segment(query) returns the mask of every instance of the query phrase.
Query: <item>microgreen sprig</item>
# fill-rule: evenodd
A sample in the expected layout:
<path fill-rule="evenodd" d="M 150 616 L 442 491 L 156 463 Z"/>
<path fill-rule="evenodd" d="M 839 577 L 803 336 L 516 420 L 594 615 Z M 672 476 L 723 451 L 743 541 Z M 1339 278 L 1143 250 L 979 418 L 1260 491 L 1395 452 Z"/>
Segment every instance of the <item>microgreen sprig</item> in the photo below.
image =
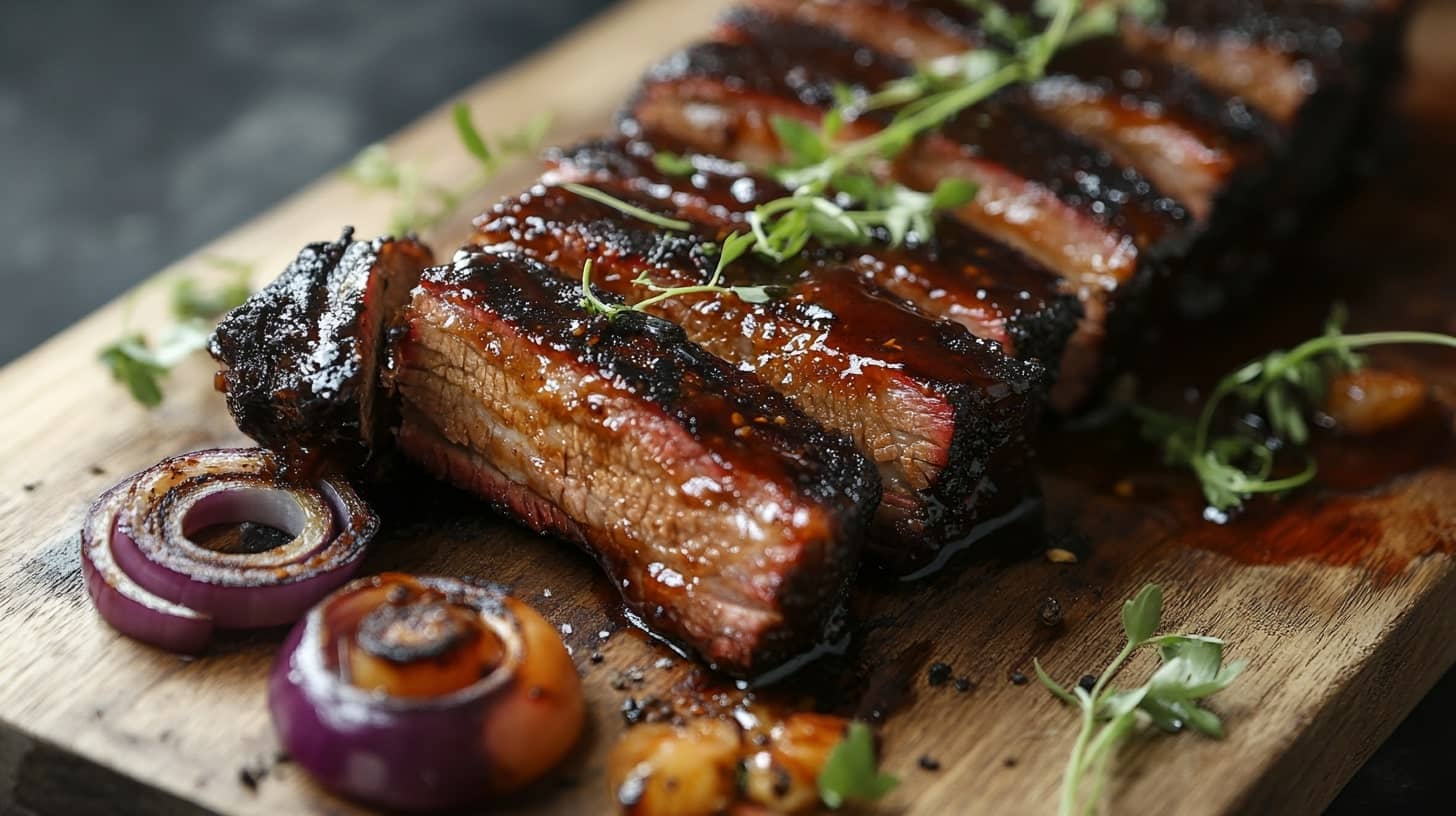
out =
<path fill-rule="evenodd" d="M 583 296 L 581 305 L 590 313 L 602 315 L 610 319 L 626 311 L 643 311 L 669 299 L 692 294 L 732 294 L 745 302 L 762 303 L 771 299 L 775 291 L 774 286 L 752 285 L 724 286 L 722 280 L 727 268 L 750 250 L 755 238 L 750 234 L 735 233 L 728 236 L 721 245 L 710 247 L 717 252 L 716 267 L 706 283 L 686 286 L 663 286 L 652 281 L 645 270 L 633 280 L 634 284 L 652 291 L 653 295 L 631 304 L 613 304 L 602 301 L 593 291 L 590 281 L 593 263 L 590 258 L 583 264 L 582 281 Z"/>
<path fill-rule="evenodd" d="M 215 289 L 206 290 L 190 275 L 176 280 L 171 291 L 170 308 L 176 322 L 163 333 L 154 346 L 142 332 L 124 329 L 122 337 L 100 349 L 99 358 L 111 373 L 113 379 L 124 386 L 136 401 L 149 408 L 159 405 L 164 397 L 161 381 L 178 363 L 195 352 L 206 348 L 213 324 L 221 315 L 242 303 L 251 293 L 252 264 L 234 259 L 208 255 L 203 262 L 229 273 L 230 277 Z"/>
<path fill-rule="evenodd" d="M 1275 478 L 1276 451 L 1283 448 L 1300 449 L 1310 441 L 1306 413 L 1323 399 L 1332 377 L 1363 366 L 1359 351 L 1376 345 L 1421 344 L 1456 348 L 1456 337 L 1432 332 L 1394 331 L 1349 334 L 1343 333 L 1344 311 L 1338 307 L 1326 324 L 1324 333 L 1287 350 L 1277 350 L 1241 366 L 1218 381 L 1193 420 L 1138 405 L 1131 406 L 1132 413 L 1141 423 L 1142 436 L 1160 446 L 1165 463 L 1186 468 L 1194 474 L 1212 511 L 1206 515 L 1218 521 L 1255 494 L 1278 494 L 1310 483 L 1318 472 L 1308 455 L 1298 472 Z M 1269 435 L 1262 438 L 1249 431 L 1216 432 L 1215 425 L 1227 402 L 1259 412 L 1268 423 Z"/>
<path fill-rule="evenodd" d="M 1057 698 L 1079 709 L 1081 726 L 1064 774 L 1058 810 L 1059 816 L 1079 816 L 1096 812 L 1110 775 L 1111 763 L 1118 749 L 1140 722 L 1150 723 L 1171 734 L 1190 727 L 1209 737 L 1220 739 L 1225 735 L 1220 717 L 1199 704 L 1203 699 L 1227 687 L 1246 668 L 1243 660 L 1223 665 L 1223 640 L 1197 635 L 1158 635 L 1162 608 L 1162 591 L 1156 584 L 1148 584 L 1122 607 L 1125 644 L 1089 690 L 1077 684 L 1069 690 L 1052 679 L 1037 659 L 1033 662 L 1037 679 Z M 1146 647 L 1157 647 L 1161 664 L 1143 685 L 1123 690 L 1113 689 L 1111 683 L 1135 653 Z"/>
<path fill-rule="evenodd" d="M 976 185 L 964 180 L 944 180 L 928 194 L 876 176 L 877 165 L 894 158 L 920 136 L 938 128 L 953 117 L 1014 83 L 1039 79 L 1056 52 L 1069 43 L 1114 32 L 1119 14 L 1131 7 L 1143 13 L 1158 0 L 1114 0 L 1085 8 L 1082 0 L 1054 0 L 1038 3 L 1034 14 L 1045 21 L 1039 30 L 1031 17 L 1013 16 L 990 0 L 974 0 L 988 24 L 1009 46 L 1003 50 L 988 45 L 937 63 L 861 98 L 850 89 L 840 89 L 837 103 L 815 127 L 795 119 L 776 115 L 770 122 L 789 160 L 773 174 L 791 193 L 758 206 L 747 216 L 749 231 L 725 240 L 725 249 L 733 242 L 753 251 L 779 264 L 794 258 L 813 241 L 829 246 L 862 245 L 879 239 L 891 245 L 932 238 L 936 213 L 968 204 L 977 195 Z M 732 260 L 722 261 L 708 285 L 656 288 L 656 295 L 637 304 L 637 309 L 682 294 L 731 291 L 742 297 L 767 296 L 765 287 L 721 287 L 721 271 Z M 886 126 L 857 140 L 839 138 L 845 124 L 871 110 L 898 108 Z M 661 172 L 682 176 L 694 170 L 690 158 L 664 153 L 654 160 Z M 583 302 L 594 311 L 616 315 L 627 307 L 603 310 L 589 288 L 590 268 L 583 270 Z"/>
<path fill-rule="evenodd" d="M 420 165 L 395 159 L 387 146 L 380 144 L 371 145 L 359 153 L 344 170 L 345 177 L 365 188 L 389 192 L 395 195 L 397 203 L 391 218 L 390 231 L 400 235 L 432 229 L 447 220 L 463 201 L 494 178 L 509 161 L 530 155 L 538 149 L 550 126 L 552 118 L 548 112 L 538 115 L 519 130 L 497 137 L 493 143 L 476 128 L 470 107 L 462 102 L 453 106 L 451 114 L 456 134 L 467 153 L 476 159 L 478 167 L 474 176 L 458 188 L 428 182 Z"/>

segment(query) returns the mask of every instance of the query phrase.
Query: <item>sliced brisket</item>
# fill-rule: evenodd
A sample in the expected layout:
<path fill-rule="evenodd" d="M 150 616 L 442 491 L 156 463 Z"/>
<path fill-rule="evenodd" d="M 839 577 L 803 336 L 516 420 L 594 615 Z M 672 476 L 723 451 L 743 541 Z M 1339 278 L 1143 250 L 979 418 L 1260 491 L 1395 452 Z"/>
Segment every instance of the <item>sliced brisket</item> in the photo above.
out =
<path fill-rule="evenodd" d="M 850 266 L 815 263 L 772 265 L 749 255 L 728 267 L 728 285 L 773 285 L 783 294 L 761 304 L 714 293 L 688 294 L 660 301 L 651 311 L 683 327 L 690 339 L 741 369 L 753 371 L 826 426 L 849 435 L 879 468 L 885 491 L 869 546 L 895 572 L 910 572 L 936 560 L 947 546 L 958 543 L 985 525 L 1022 510 L 1022 502 L 1035 491 L 1027 436 L 1038 420 L 1043 371 L 1037 363 L 1012 360 L 994 343 L 974 337 L 958 324 L 933 319 L 870 285 Z M 592 260 L 594 284 L 633 303 L 654 293 L 636 281 L 644 277 L 660 286 L 700 286 L 711 277 L 726 227 L 696 223 L 690 232 L 669 231 L 558 186 L 538 186 L 477 220 L 479 243 L 518 250 L 551 265 L 563 278 L 579 282 L 584 262 Z M 687 214 L 645 195 L 631 203 L 678 217 Z"/>
<path fill-rule="evenodd" d="M 1058 277 L 1048 269 L 953 218 L 940 218 L 932 241 L 895 247 L 880 239 L 869 245 L 832 248 L 811 243 L 804 253 L 808 263 L 853 267 L 868 284 L 904 299 L 924 313 L 958 322 L 977 336 L 995 341 L 1015 357 L 1038 360 L 1054 371 L 1081 312 L 1075 298 L 1061 291 Z M 680 149 L 661 136 L 645 140 L 615 140 L 591 142 L 553 154 L 554 171 L 547 180 L 585 183 L 618 196 L 651 198 L 696 222 L 741 231 L 747 230 L 746 217 L 755 207 L 790 194 L 786 188 L 740 163 L 709 156 L 691 156 L 692 173 L 665 173 L 655 160 L 663 144 Z"/>
<path fill-rule="evenodd" d="M 1064 48 L 1048 67 L 1047 78 L 1014 91 L 1028 96 L 1046 118 L 1093 143 L 1141 173 L 1181 203 L 1201 222 L 1210 220 L 1219 200 L 1236 199 L 1254 185 L 1268 168 L 1267 154 L 1275 134 L 1271 123 L 1239 97 L 1216 92 L 1193 72 L 1164 60 L 1134 52 L 1115 37 L 1097 37 Z M 1014 47 L 982 29 L 982 11 L 957 0 L 853 0 L 832 3 L 792 0 L 754 0 L 755 7 L 838 31 L 849 38 L 924 67 L 989 45 L 1006 51 Z"/>
<path fill-rule="evenodd" d="M 743 675 L 759 673 L 815 644 L 821 638 L 854 570 L 862 529 L 880 494 L 874 469 L 844 437 L 828 432 L 752 374 L 736 369 L 689 342 L 679 328 L 644 313 L 628 312 L 611 321 L 588 314 L 580 305 L 580 287 L 530 259 L 507 253 L 461 251 L 453 266 L 431 269 L 416 290 L 394 341 L 391 380 L 403 401 L 402 450 L 438 475 L 485 497 L 533 528 L 581 543 L 599 560 L 633 612 L 654 630 L 694 650 L 722 670 Z"/>
<path fill-rule="evenodd" d="M 1085 316 L 1069 348 L 1053 392 L 1053 404 L 1064 409 L 1080 404 L 1096 383 L 1106 361 L 1108 322 L 1134 313 L 1137 300 L 1150 281 L 1158 259 L 1180 253 L 1194 234 L 1185 211 L 1132 169 L 1120 164 L 1106 152 L 1042 119 L 1023 94 L 1001 94 L 955 118 L 905 151 L 893 167 L 894 176 L 909 186 L 928 191 L 944 178 L 959 177 L 979 184 L 978 197 L 956 213 L 961 219 L 1062 274 L 1066 288 L 1082 300 Z M 740 13 L 731 17 L 720 41 L 695 45 L 651 70 L 629 107 L 622 126 L 629 133 L 661 132 L 704 150 L 759 165 L 779 164 L 789 158 L 770 124 L 775 115 L 818 124 L 840 87 L 864 94 L 914 70 L 906 63 L 829 31 L 762 15 Z M 842 130 L 845 138 L 865 137 L 884 125 L 889 111 L 860 117 Z"/>

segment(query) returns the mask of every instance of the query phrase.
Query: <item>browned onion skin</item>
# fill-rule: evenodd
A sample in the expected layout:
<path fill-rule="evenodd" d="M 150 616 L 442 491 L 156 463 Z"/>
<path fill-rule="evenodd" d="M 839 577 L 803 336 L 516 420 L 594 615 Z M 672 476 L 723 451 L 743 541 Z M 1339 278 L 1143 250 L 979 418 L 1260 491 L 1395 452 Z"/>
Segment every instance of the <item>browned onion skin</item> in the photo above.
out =
<path fill-rule="evenodd" d="M 746 731 L 734 720 L 712 717 L 695 719 L 680 725 L 660 723 L 640 725 L 629 730 L 614 747 L 608 759 L 608 778 L 613 795 L 623 812 L 635 816 L 705 816 L 727 812 L 805 813 L 820 805 L 817 779 L 833 748 L 842 740 L 849 722 L 838 716 L 796 712 L 780 719 L 752 716 L 759 723 Z"/>
<path fill-rule="evenodd" d="M 318 605 L 291 634 L 270 680 L 270 707 L 285 749 L 324 785 L 344 795 L 388 808 L 418 810 L 458 807 L 522 788 L 560 762 L 578 738 L 584 721 L 584 701 L 577 671 L 553 627 L 529 606 L 494 589 L 445 578 L 421 578 L 391 573 L 353 582 Z"/>

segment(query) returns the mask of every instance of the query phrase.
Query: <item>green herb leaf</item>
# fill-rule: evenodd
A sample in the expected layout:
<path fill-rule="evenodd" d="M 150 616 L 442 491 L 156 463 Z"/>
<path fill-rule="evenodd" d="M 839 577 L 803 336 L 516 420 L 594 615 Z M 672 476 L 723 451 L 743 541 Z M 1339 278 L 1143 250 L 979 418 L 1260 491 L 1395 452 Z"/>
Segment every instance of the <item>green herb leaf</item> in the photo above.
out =
<path fill-rule="evenodd" d="M 1160 446 L 1166 464 L 1186 468 L 1194 474 L 1215 518 L 1220 518 L 1257 493 L 1283 493 L 1313 481 L 1317 471 L 1313 460 L 1306 455 L 1302 469 L 1276 478 L 1275 446 L 1298 455 L 1310 436 L 1306 413 L 1323 398 L 1331 378 L 1363 364 L 1357 350 L 1388 344 L 1423 344 L 1456 348 L 1456 337 L 1437 333 L 1396 331 L 1346 335 L 1341 329 L 1345 311 L 1337 304 L 1323 334 L 1287 350 L 1273 351 L 1232 371 L 1215 385 L 1195 420 L 1176 417 L 1134 404 L 1130 413 L 1140 422 L 1142 437 Z M 1262 412 L 1270 430 L 1270 439 L 1260 438 L 1245 428 L 1216 434 L 1214 425 L 1228 402 Z"/>
<path fill-rule="evenodd" d="M 1129 644 L 1140 644 L 1152 637 L 1160 623 L 1162 604 L 1162 594 L 1159 586 L 1151 583 L 1146 585 L 1131 599 L 1124 603 L 1122 614 L 1122 622 Z"/>
<path fill-rule="evenodd" d="M 252 293 L 250 282 L 253 265 L 233 259 L 206 257 L 205 261 L 215 266 L 229 270 L 233 275 L 233 279 L 210 291 L 203 291 L 196 279 L 189 277 L 180 278 L 173 286 L 171 304 L 173 314 L 180 319 L 212 320 L 243 303 Z"/>
<path fill-rule="evenodd" d="M 145 338 L 139 333 L 126 336 L 102 349 L 98 357 L 109 369 L 114 380 L 125 386 L 136 401 L 149 408 L 158 406 L 164 398 L 159 381 L 167 372 L 167 368 L 158 365 L 147 348 Z"/>
<path fill-rule="evenodd" d="M 495 159 L 485 140 L 473 124 L 471 108 L 465 103 L 459 102 L 452 107 L 452 116 L 458 137 L 468 152 L 482 162 L 488 164 L 493 163 Z"/>
<path fill-rule="evenodd" d="M 693 174 L 696 169 L 690 157 L 666 151 L 660 151 L 653 154 L 652 160 L 655 166 L 660 172 L 672 176 L 687 176 Z"/>
<path fill-rule="evenodd" d="M 819 131 L 800 120 L 780 115 L 775 115 L 770 118 L 771 127 L 782 145 L 790 157 L 790 167 L 801 167 L 824 161 L 831 153 Z"/>
<path fill-rule="evenodd" d="M 520 130 L 504 134 L 499 139 L 500 149 L 498 155 L 503 157 L 516 156 L 525 157 L 535 153 L 539 150 L 555 118 L 549 110 L 535 114 Z"/>
<path fill-rule="evenodd" d="M 942 179 L 931 194 L 930 205 L 933 210 L 955 209 L 970 203 L 978 193 L 978 184 L 962 179 Z"/>
<path fill-rule="evenodd" d="M 589 186 L 575 183 L 563 183 L 561 187 L 581 196 L 606 205 L 623 213 L 645 222 L 665 229 L 682 232 L 689 231 L 692 226 L 689 222 L 670 218 L 647 210 L 617 198 L 605 192 Z"/>
<path fill-rule="evenodd" d="M 1162 595 L 1158 586 L 1150 584 L 1124 604 L 1122 619 L 1128 642 L 1097 679 L 1090 692 L 1079 685 L 1069 692 L 1051 679 L 1035 660 L 1037 676 L 1054 696 L 1081 709 L 1081 726 L 1064 774 L 1058 813 L 1069 816 L 1095 812 L 1110 772 L 1110 764 L 1121 743 L 1128 738 L 1139 721 L 1149 722 L 1172 734 L 1189 726 L 1208 736 L 1222 738 L 1224 726 L 1216 714 L 1200 707 L 1198 701 L 1227 687 L 1243 670 L 1244 662 L 1222 666 L 1223 642 L 1215 638 L 1195 635 L 1154 635 L 1161 615 Z M 1162 663 L 1145 684 L 1128 689 L 1114 689 L 1109 685 L 1138 650 L 1156 644 Z"/>
<path fill-rule="evenodd" d="M 831 751 L 827 760 L 817 779 L 821 799 L 828 808 L 837 809 L 848 803 L 865 803 L 877 800 L 899 785 L 897 777 L 878 772 L 873 734 L 868 725 L 857 721 L 851 723 L 845 736 Z"/>
<path fill-rule="evenodd" d="M 374 144 L 367 147 L 354 157 L 344 170 L 344 176 L 362 187 L 384 190 L 396 190 L 400 185 L 400 170 L 386 145 Z"/>

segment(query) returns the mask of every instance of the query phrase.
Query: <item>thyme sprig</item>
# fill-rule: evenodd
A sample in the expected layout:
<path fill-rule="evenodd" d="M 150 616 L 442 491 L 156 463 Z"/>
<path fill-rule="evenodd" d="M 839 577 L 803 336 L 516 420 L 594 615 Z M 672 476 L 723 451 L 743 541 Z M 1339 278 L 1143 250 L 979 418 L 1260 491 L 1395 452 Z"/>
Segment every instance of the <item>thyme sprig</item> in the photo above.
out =
<path fill-rule="evenodd" d="M 602 315 L 610 319 L 626 311 L 643 311 L 668 299 L 695 294 L 731 294 L 746 302 L 761 303 L 771 299 L 776 287 L 763 285 L 723 285 L 722 280 L 727 268 L 751 249 L 755 238 L 750 234 L 736 233 L 728 236 L 721 245 L 703 245 L 717 254 L 716 266 L 707 283 L 683 286 L 664 286 L 654 282 L 645 270 L 632 282 L 653 292 L 651 296 L 630 304 L 606 303 L 594 293 L 591 282 L 593 262 L 590 258 L 583 264 L 582 281 L 582 306 L 590 313 Z"/>
<path fill-rule="evenodd" d="M 549 112 L 538 115 L 519 130 L 489 140 L 476 128 L 470 106 L 462 102 L 452 107 L 452 122 L 462 146 L 478 162 L 475 174 L 460 186 L 448 186 L 430 182 L 419 163 L 398 160 L 384 144 L 371 145 L 359 153 L 344 170 L 344 176 L 362 187 L 392 193 L 396 198 L 396 206 L 391 217 L 390 230 L 397 235 L 421 232 L 437 227 L 449 218 L 468 197 L 490 182 L 510 161 L 536 153 L 553 120 Z"/>
<path fill-rule="evenodd" d="M 1064 773 L 1058 810 L 1059 816 L 1077 816 L 1096 812 L 1104 794 L 1113 760 L 1120 746 L 1140 723 L 1149 723 L 1171 734 L 1189 727 L 1217 740 L 1224 736 L 1222 721 L 1215 713 L 1199 705 L 1202 700 L 1229 686 L 1247 666 L 1243 660 L 1223 665 L 1223 640 L 1199 635 L 1158 635 L 1162 606 L 1162 590 L 1155 584 L 1146 584 L 1122 609 L 1125 644 L 1088 690 L 1079 684 L 1069 689 L 1055 682 L 1036 659 L 1033 666 L 1038 679 L 1056 698 L 1079 709 L 1080 728 Z M 1147 647 L 1157 647 L 1160 665 L 1143 685 L 1120 691 L 1110 685 L 1134 654 Z"/>
<path fill-rule="evenodd" d="M 1394 331 L 1348 334 L 1343 332 L 1344 310 L 1337 307 L 1327 322 L 1323 334 L 1285 350 L 1276 350 L 1240 366 L 1217 382 L 1194 420 L 1136 405 L 1130 408 L 1141 424 L 1142 437 L 1160 446 L 1166 464 L 1187 468 L 1196 477 L 1210 509 L 1205 516 L 1220 521 L 1255 494 L 1280 494 L 1310 483 L 1318 473 L 1314 460 L 1302 451 L 1311 436 L 1306 415 L 1323 400 L 1332 377 L 1361 367 L 1364 362 L 1358 351 L 1379 345 L 1420 344 L 1456 348 L 1456 337 L 1430 332 Z M 1260 414 L 1268 426 L 1268 434 L 1258 434 L 1248 428 L 1217 432 L 1216 425 L 1229 403 Z M 1305 460 L 1299 471 L 1276 477 L 1276 453 L 1286 449 L 1301 453 Z"/>
<path fill-rule="evenodd" d="M 252 263 L 215 256 L 205 256 L 203 262 L 229 273 L 228 279 L 214 289 L 204 289 L 194 277 L 185 276 L 174 281 L 170 296 L 170 310 L 176 320 L 153 345 L 144 333 L 130 329 L 129 313 L 121 337 L 100 349 L 99 358 L 117 382 L 125 386 L 136 401 L 149 408 L 159 405 L 164 397 L 162 381 L 176 365 L 193 353 L 206 348 L 215 321 L 223 314 L 241 304 L 251 293 Z"/>
<path fill-rule="evenodd" d="M 923 135 L 1012 84 L 1039 79 L 1058 50 L 1073 42 L 1114 33 L 1119 15 L 1129 9 L 1145 15 L 1158 8 L 1158 0 L 1110 0 L 1087 8 L 1082 0 L 1039 1 L 1032 16 L 1013 16 L 990 0 L 977 0 L 975 4 L 1003 42 L 1003 47 L 984 46 L 929 66 L 911 77 L 894 81 L 862 98 L 851 89 L 840 89 L 837 102 L 815 127 L 790 117 L 774 116 L 770 122 L 789 160 L 772 172 L 792 193 L 757 206 L 747 217 L 750 231 L 733 236 L 757 253 L 779 264 L 794 258 L 813 240 L 828 246 L 859 245 L 880 241 L 893 245 L 932 238 L 936 213 L 969 204 L 977 193 L 976 185 L 964 180 L 946 179 L 928 194 L 882 178 L 877 171 Z M 892 107 L 897 110 L 885 127 L 858 139 L 841 139 L 844 125 L 869 111 Z M 632 309 L 678 295 L 708 291 L 743 293 L 743 287 L 721 287 L 720 274 L 728 261 L 722 262 L 708 285 L 664 289 Z M 674 176 L 693 172 L 691 161 L 680 155 L 663 156 L 658 168 Z M 583 269 L 583 302 L 594 311 L 600 303 L 590 291 L 590 268 Z M 768 291 L 762 287 L 749 287 L 753 295 Z M 628 307 L 601 312 L 615 315 Z"/>

